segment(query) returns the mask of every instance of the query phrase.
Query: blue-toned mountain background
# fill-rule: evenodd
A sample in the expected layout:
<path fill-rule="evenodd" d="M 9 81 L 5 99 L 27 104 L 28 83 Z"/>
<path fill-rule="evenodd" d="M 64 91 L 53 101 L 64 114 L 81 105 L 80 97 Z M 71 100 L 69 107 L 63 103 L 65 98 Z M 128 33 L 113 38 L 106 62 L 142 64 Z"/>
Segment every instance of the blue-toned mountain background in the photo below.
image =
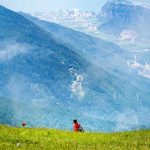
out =
<path fill-rule="evenodd" d="M 142 64 L 145 59 L 149 60 L 149 55 L 141 55 L 139 63 L 132 61 L 134 55 L 121 46 L 84 33 L 79 32 L 69 28 L 64 27 L 60 25 L 41 20 L 24 13 L 18 13 L 10 10 L 0 5 L 0 98 L 0 123 L 3 123 L 18 126 L 24 119 L 30 127 L 47 127 L 63 129 L 71 129 L 72 124 L 72 119 L 78 118 L 86 130 L 97 131 L 117 131 L 137 129 L 150 127 L 150 116 L 148 115 L 150 106 L 150 93 L 149 88 L 150 82 L 148 68 L 144 73 L 145 69 Z M 136 68 L 137 70 L 130 70 L 128 64 L 132 68 Z M 143 74 L 138 76 L 137 71 Z M 147 35 L 143 38 L 149 38 Z M 103 31 L 107 31 L 103 27 Z"/>

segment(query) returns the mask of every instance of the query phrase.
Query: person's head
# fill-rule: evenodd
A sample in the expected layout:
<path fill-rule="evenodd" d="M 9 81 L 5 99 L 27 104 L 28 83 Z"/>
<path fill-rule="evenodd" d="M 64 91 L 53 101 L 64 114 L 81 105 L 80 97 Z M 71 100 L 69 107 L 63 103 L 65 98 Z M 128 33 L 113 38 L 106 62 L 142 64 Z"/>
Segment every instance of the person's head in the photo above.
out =
<path fill-rule="evenodd" d="M 77 119 L 74 119 L 73 122 L 74 124 L 77 123 Z"/>

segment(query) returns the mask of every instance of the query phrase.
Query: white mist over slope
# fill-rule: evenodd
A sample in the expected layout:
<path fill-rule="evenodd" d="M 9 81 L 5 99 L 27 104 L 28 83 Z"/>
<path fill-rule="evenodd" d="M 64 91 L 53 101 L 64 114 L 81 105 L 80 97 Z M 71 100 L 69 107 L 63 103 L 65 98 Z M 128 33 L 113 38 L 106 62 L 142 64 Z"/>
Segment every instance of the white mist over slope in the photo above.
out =
<path fill-rule="evenodd" d="M 9 41 L 5 42 L 4 40 L 4 42 L 0 44 L 1 45 L 0 52 L 0 61 L 8 61 L 12 59 L 16 56 L 20 54 L 24 54 L 29 52 L 32 47 L 30 45 L 24 44 L 20 44 L 16 42 L 7 42 Z"/>

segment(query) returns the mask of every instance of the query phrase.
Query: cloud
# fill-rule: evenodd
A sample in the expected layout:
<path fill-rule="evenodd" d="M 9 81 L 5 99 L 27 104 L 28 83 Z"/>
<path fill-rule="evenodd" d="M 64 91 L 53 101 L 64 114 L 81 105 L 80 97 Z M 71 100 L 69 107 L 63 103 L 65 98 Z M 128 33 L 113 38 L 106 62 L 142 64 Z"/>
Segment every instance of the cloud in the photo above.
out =
<path fill-rule="evenodd" d="M 26 44 L 24 44 L 16 43 L 14 42 L 10 44 L 11 43 L 5 43 L 4 41 L 4 46 L 0 44 L 0 61 L 8 61 L 12 59 L 16 56 L 20 54 L 24 54 L 28 52 L 31 48 L 32 47 Z"/>
<path fill-rule="evenodd" d="M 130 64 L 130 67 L 133 69 L 138 71 L 138 74 L 146 78 L 149 78 L 150 80 L 150 65 L 148 64 L 143 65 L 139 63 L 135 62 L 134 62 Z"/>
<path fill-rule="evenodd" d="M 120 39 L 124 41 L 124 40 L 128 40 L 135 41 L 138 37 L 139 36 L 137 32 L 133 30 L 127 29 L 123 30 L 120 34 Z"/>

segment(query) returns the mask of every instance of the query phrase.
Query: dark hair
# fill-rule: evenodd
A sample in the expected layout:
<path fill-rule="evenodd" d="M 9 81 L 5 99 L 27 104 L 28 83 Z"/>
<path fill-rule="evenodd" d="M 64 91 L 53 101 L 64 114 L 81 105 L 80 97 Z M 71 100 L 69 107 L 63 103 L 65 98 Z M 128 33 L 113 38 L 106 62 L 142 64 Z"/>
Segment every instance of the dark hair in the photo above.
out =
<path fill-rule="evenodd" d="M 77 123 L 77 119 L 75 119 L 74 118 L 73 123 Z"/>

